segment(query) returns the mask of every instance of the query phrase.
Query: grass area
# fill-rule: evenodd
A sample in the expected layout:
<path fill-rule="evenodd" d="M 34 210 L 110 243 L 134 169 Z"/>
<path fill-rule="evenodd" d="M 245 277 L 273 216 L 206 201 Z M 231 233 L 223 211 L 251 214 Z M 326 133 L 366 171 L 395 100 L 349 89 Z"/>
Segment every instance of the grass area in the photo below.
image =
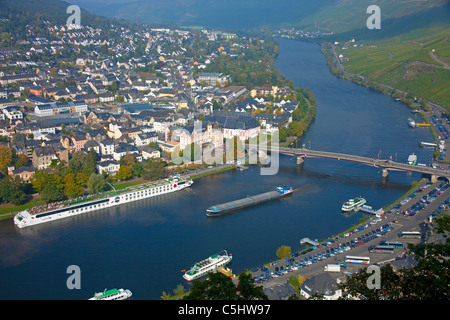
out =
<path fill-rule="evenodd" d="M 229 170 L 235 168 L 235 166 L 234 165 L 230 165 L 232 166 L 223 167 L 219 169 L 215 170 L 209 171 L 202 173 L 190 176 L 191 179 L 198 179 L 198 178 L 212 174 L 221 172 Z"/>
<path fill-rule="evenodd" d="M 136 180 L 125 182 L 114 184 L 113 186 L 115 190 L 121 190 L 125 189 L 129 187 L 135 186 L 147 183 L 150 181 L 144 181 L 146 180 L 138 179 L 140 180 Z"/>
<path fill-rule="evenodd" d="M 14 216 L 16 212 L 22 211 L 28 209 L 37 205 L 42 205 L 44 202 L 40 200 L 35 200 L 37 201 L 33 201 L 17 206 L 10 204 L 9 203 L 0 205 L 0 220 L 3 219 L 10 218 Z M 12 213 L 10 214 L 7 213 Z"/>

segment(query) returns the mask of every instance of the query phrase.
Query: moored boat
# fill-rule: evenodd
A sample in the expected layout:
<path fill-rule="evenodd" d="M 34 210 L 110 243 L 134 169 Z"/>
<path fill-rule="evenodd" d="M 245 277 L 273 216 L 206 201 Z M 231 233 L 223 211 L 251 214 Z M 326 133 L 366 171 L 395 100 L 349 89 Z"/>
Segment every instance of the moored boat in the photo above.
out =
<path fill-rule="evenodd" d="M 414 120 L 410 117 L 410 118 L 407 119 L 407 122 L 410 127 L 415 128 L 416 126 L 416 124 Z"/>
<path fill-rule="evenodd" d="M 233 256 L 226 251 L 227 250 L 223 250 L 218 253 L 212 255 L 206 259 L 196 263 L 191 269 L 185 272 L 183 276 L 184 280 L 191 281 L 197 279 L 208 274 L 209 273 L 217 271 L 217 268 L 225 265 L 231 262 Z"/>
<path fill-rule="evenodd" d="M 130 290 L 126 289 L 119 289 L 113 288 L 115 289 L 106 290 L 106 288 L 103 292 L 95 293 L 93 297 L 92 297 L 87 300 L 124 300 L 129 298 L 132 296 L 132 292 Z"/>
<path fill-rule="evenodd" d="M 57 220 L 64 218 L 115 206 L 172 192 L 179 191 L 194 184 L 191 179 L 168 179 L 163 182 L 138 187 L 130 191 L 122 193 L 117 192 L 112 195 L 107 195 L 103 198 L 98 198 L 94 200 L 86 201 L 82 201 L 75 204 L 66 205 L 60 204 L 34 210 L 25 210 L 16 214 L 14 218 L 14 223 L 20 228 Z"/>
<path fill-rule="evenodd" d="M 409 154 L 408 160 L 408 164 L 411 165 L 416 165 L 417 161 L 417 157 L 414 153 L 410 155 Z"/>
<path fill-rule="evenodd" d="M 361 207 L 366 203 L 366 199 L 362 197 L 357 197 L 353 199 L 350 199 L 343 204 L 341 209 L 345 212 L 350 211 L 357 209 Z"/>

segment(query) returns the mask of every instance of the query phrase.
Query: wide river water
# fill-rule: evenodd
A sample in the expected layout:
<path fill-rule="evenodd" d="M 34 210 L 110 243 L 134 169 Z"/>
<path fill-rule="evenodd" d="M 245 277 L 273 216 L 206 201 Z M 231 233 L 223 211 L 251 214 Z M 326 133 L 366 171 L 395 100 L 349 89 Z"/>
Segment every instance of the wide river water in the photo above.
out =
<path fill-rule="evenodd" d="M 134 299 L 159 299 L 163 291 L 173 294 L 173 289 L 179 284 L 191 288 L 182 278 L 182 270 L 213 253 L 225 249 L 233 255 L 232 270 L 236 274 L 276 259 L 275 252 L 280 245 L 291 245 L 293 252 L 302 248 L 298 241 L 304 237 L 322 240 L 349 228 L 364 216 L 360 213 L 344 217 L 339 209 L 346 199 L 365 195 L 369 204 L 377 208 L 394 201 L 410 188 L 412 182 L 420 179 L 422 175 L 393 171 L 384 182 L 378 169 L 345 161 L 307 158 L 302 168 L 297 167 L 295 158 L 280 155 L 280 168 L 275 176 L 262 176 L 258 167 L 254 166 L 244 172 L 230 171 L 197 179 L 192 187 L 177 193 L 165 195 L 98 212 L 19 230 L 10 219 L 0 222 L 0 299 L 88 299 L 96 292 L 116 287 L 130 289 Z M 410 153 L 418 154 L 418 162 L 430 164 L 433 150 L 418 147 L 421 141 L 432 142 L 432 136 L 428 128 L 409 129 L 406 120 L 412 115 L 408 107 L 387 96 L 338 78 L 331 74 L 318 45 L 280 38 L 280 53 L 275 66 L 297 86 L 311 88 L 317 99 L 317 116 L 301 142 L 314 149 L 341 152 L 371 157 L 391 158 L 405 163 Z M 264 204 L 221 217 L 207 218 L 204 210 L 212 205 L 267 191 L 282 185 L 292 185 L 300 191 L 287 198 Z M 81 289 L 68 289 L 66 283 L 69 276 L 66 269 L 72 265 L 79 266 Z"/>

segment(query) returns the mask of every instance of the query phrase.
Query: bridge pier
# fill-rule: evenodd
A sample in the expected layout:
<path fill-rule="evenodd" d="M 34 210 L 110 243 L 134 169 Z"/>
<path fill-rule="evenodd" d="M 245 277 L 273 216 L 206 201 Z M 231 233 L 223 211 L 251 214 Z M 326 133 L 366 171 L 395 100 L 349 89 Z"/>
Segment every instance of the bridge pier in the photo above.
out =
<path fill-rule="evenodd" d="M 301 165 L 305 162 L 304 161 L 303 157 L 297 157 L 297 165 Z"/>
<path fill-rule="evenodd" d="M 383 169 L 382 172 L 382 177 L 387 177 L 389 173 L 390 172 L 386 169 Z"/>
<path fill-rule="evenodd" d="M 431 180 L 430 178 L 431 183 L 433 183 L 437 182 L 437 180 L 438 176 L 436 175 L 431 175 Z"/>

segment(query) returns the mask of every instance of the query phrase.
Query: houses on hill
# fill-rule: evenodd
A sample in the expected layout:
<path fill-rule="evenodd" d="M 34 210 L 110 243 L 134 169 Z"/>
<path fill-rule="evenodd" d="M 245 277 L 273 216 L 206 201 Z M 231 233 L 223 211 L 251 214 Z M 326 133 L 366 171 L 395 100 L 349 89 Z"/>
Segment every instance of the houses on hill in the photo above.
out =
<path fill-rule="evenodd" d="M 256 136 L 263 130 L 274 131 L 292 121 L 292 112 L 296 106 L 295 101 L 283 100 L 290 92 L 289 88 L 267 85 L 248 90 L 245 85 L 230 85 L 233 80 L 231 76 L 220 72 L 202 72 L 216 58 L 225 55 L 232 57 L 244 55 L 249 45 L 248 40 L 233 34 L 204 30 L 199 34 L 186 30 L 166 29 L 132 26 L 125 28 L 111 24 L 109 31 L 88 26 L 78 29 L 46 24 L 45 30 L 54 37 L 48 40 L 44 35 L 34 37 L 31 29 L 26 39 L 11 38 L 11 43 L 20 44 L 20 51 L 14 46 L 1 48 L 0 61 L 5 68 L 0 71 L 0 135 L 6 139 L 6 145 L 29 159 L 27 166 L 11 169 L 12 174 L 30 179 L 32 170 L 46 170 L 58 163 L 67 164 L 75 152 L 89 152 L 93 149 L 97 154 L 98 173 L 113 174 L 120 168 L 119 159 L 130 153 L 139 161 L 151 158 L 162 158 L 168 161 L 176 146 L 183 148 L 193 143 L 201 145 L 220 145 L 226 139 L 237 137 L 243 141 Z M 202 54 L 187 54 L 186 44 L 199 40 L 209 44 L 212 49 Z M 111 31 L 120 36 L 113 39 L 107 36 Z M 134 53 L 142 49 L 141 55 Z"/>

